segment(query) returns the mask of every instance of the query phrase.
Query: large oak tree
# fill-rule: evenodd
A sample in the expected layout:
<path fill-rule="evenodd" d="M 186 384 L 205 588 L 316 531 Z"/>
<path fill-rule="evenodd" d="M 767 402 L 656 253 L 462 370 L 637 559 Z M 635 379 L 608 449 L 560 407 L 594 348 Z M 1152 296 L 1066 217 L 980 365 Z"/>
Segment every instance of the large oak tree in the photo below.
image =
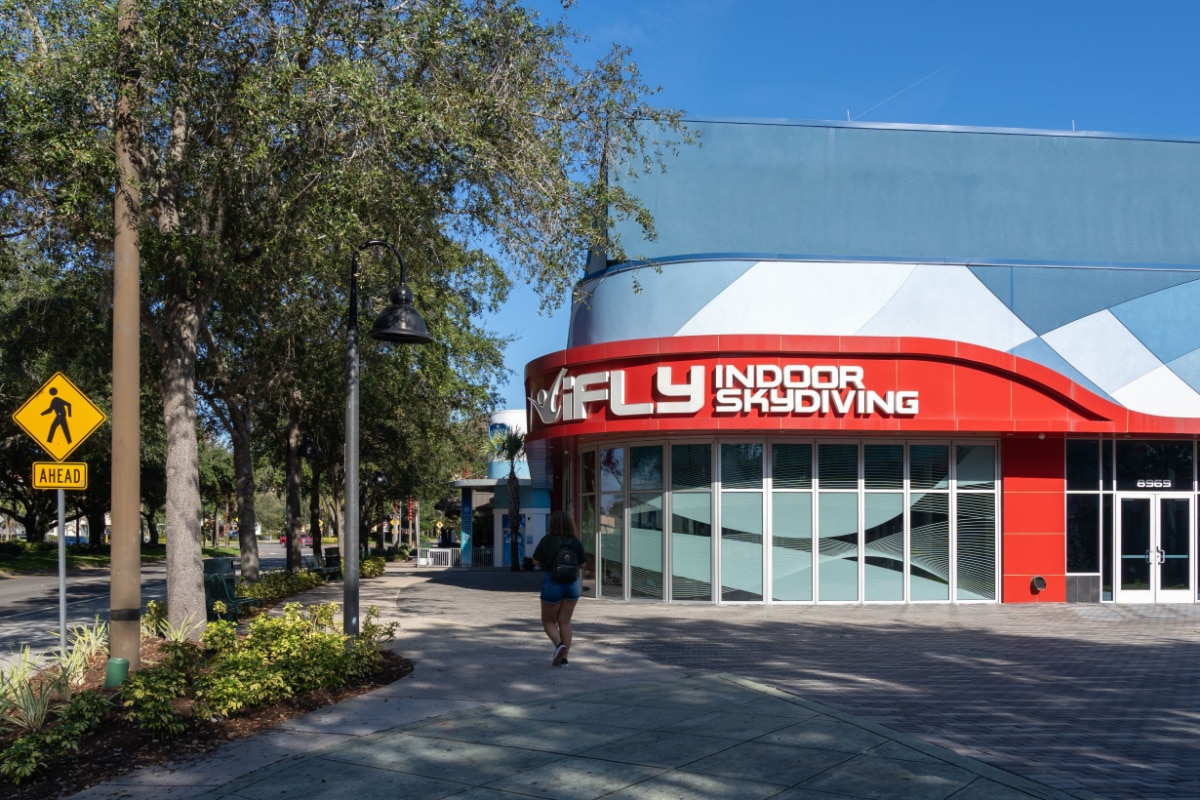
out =
<path fill-rule="evenodd" d="M 457 303 L 489 305 L 501 299 L 509 279 L 533 281 L 552 304 L 570 292 L 586 251 L 603 243 L 608 213 L 632 215 L 649 227 L 646 212 L 602 178 L 605 163 L 654 163 L 658 142 L 647 141 L 640 120 L 657 120 L 678 131 L 678 115 L 649 106 L 650 92 L 622 48 L 594 64 L 576 65 L 568 49 L 575 34 L 560 22 L 544 20 L 514 0 L 143 0 L 132 45 L 138 143 L 143 320 L 157 350 L 166 440 L 169 611 L 174 625 L 203 616 L 196 387 L 199 368 L 229 342 L 245 288 L 277 299 L 281 308 L 313 293 L 338 307 L 351 249 L 368 238 L 387 238 L 412 260 L 410 276 L 435 335 L 451 342 L 448 324 Z M 6 244 L 32 248 L 62 269 L 90 270 L 99 283 L 112 257 L 116 16 L 114 3 L 99 0 L 0 0 L 0 233 Z M 477 356 L 441 346 L 395 356 L 418 372 L 459 372 Z M 405 399 L 437 402 L 425 415 L 455 416 L 454 392 L 433 391 L 410 379 Z M 381 287 L 395 278 L 396 267 L 379 260 L 372 268 Z M 339 320 L 325 317 L 324 335 L 336 335 Z M 495 345 L 484 334 L 474 341 L 486 352 Z M 211 334 L 220 315 L 225 339 Z M 383 416 L 404 427 L 396 409 Z"/>

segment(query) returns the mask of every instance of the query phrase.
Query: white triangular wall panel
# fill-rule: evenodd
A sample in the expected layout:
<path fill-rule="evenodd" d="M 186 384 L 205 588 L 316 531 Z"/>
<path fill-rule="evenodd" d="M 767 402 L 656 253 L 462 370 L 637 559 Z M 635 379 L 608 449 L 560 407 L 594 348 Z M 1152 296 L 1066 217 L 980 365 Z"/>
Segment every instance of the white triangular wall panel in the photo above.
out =
<path fill-rule="evenodd" d="M 1149 414 L 1173 417 L 1200 417 L 1200 395 L 1188 385 L 1165 365 L 1110 393 L 1116 400 L 1127 408 Z"/>
<path fill-rule="evenodd" d="M 1138 379 L 1164 366 L 1109 310 L 1103 310 L 1043 334 L 1042 339 L 1085 376 L 1110 395 L 1117 399 L 1117 390 L 1134 383 Z M 1145 408 L 1126 406 L 1142 412 Z"/>
<path fill-rule="evenodd" d="M 751 334 L 811 335 L 853 335 L 887 303 L 912 272 L 914 265 L 894 263 L 878 264 L 812 262 L 808 263 L 763 261 L 757 264 L 717 296 L 682 326 L 676 335 Z"/>
<path fill-rule="evenodd" d="M 915 267 L 908 279 L 883 308 L 856 332 L 862 335 L 875 336 L 914 336 L 966 342 L 1005 352 L 1035 338 L 1036 334 L 1018 318 L 965 266 L 933 265 L 920 265 Z"/>

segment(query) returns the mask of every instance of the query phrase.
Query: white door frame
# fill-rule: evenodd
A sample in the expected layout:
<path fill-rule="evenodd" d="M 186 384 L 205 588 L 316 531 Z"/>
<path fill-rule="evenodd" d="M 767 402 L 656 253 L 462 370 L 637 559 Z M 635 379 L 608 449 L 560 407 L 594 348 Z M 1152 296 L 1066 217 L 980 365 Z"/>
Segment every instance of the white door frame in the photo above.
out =
<path fill-rule="evenodd" d="M 1114 601 L 1120 603 L 1195 603 L 1195 567 L 1196 537 L 1194 494 L 1179 492 L 1118 492 L 1115 496 L 1113 550 Z M 1184 512 L 1187 531 L 1181 542 L 1164 523 L 1164 511 Z M 1171 570 L 1171 565 L 1182 559 L 1186 562 L 1182 588 L 1164 586 L 1164 580 L 1174 572 L 1178 577 L 1178 568 Z M 1146 519 L 1140 520 L 1133 512 L 1141 505 Z M 1185 552 L 1179 552 L 1181 544 Z"/>

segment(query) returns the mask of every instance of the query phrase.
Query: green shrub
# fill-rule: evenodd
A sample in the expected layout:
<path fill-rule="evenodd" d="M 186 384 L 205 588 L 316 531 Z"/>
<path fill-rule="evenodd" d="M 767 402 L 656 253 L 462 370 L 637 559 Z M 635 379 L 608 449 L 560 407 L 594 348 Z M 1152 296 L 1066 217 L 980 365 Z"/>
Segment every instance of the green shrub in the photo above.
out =
<path fill-rule="evenodd" d="M 349 642 L 339 629 L 338 606 L 333 603 L 303 608 L 299 604 L 291 603 L 284 606 L 280 615 L 260 615 L 249 623 L 245 637 L 238 639 L 231 622 L 224 625 L 210 624 L 203 641 L 210 654 L 209 670 L 195 681 L 195 694 L 201 714 L 226 716 L 308 690 L 343 686 L 348 680 L 367 676 L 376 670 L 380 662 L 379 642 L 394 637 L 395 625 L 377 625 L 378 609 L 368 609 L 361 636 Z"/>
<path fill-rule="evenodd" d="M 386 563 L 384 556 L 372 556 L 363 560 L 360 564 L 360 578 L 369 578 L 380 577 L 385 573 Z"/>
<path fill-rule="evenodd" d="M 251 584 L 239 581 L 236 591 L 238 597 L 255 597 L 260 599 L 266 604 L 272 604 L 280 600 L 321 585 L 326 582 L 323 577 L 317 574 L 305 572 L 292 573 L 285 570 L 275 570 L 262 573 L 259 582 Z"/>
<path fill-rule="evenodd" d="M 162 636 L 168 623 L 168 611 L 166 602 L 151 600 L 146 603 L 146 609 L 141 618 L 141 631 L 144 636 Z"/>
<path fill-rule="evenodd" d="M 130 674 L 121 685 L 120 692 L 123 707 L 127 709 L 126 718 L 161 739 L 171 738 L 183 732 L 186 726 L 183 720 L 174 710 L 174 701 L 185 693 L 187 686 L 186 677 L 181 673 L 162 666 Z"/>
<path fill-rule="evenodd" d="M 278 668 L 267 661 L 262 652 L 238 649 L 224 654 L 213 665 L 211 671 L 198 677 L 194 685 L 195 696 L 199 713 L 206 716 L 228 716 L 244 709 L 275 701 L 292 694 L 285 676 Z"/>
<path fill-rule="evenodd" d="M 109 707 L 108 699 L 103 695 L 93 692 L 83 692 L 75 697 L 62 710 L 55 725 L 48 730 L 24 736 L 14 742 L 0 754 L 0 774 L 16 785 L 42 769 L 50 758 L 77 751 L 81 739 L 100 725 Z"/>
<path fill-rule="evenodd" d="M 201 643 L 205 649 L 218 654 L 230 651 L 235 647 L 238 640 L 237 631 L 237 623 L 229 620 L 220 619 L 209 623 L 201 637 Z"/>

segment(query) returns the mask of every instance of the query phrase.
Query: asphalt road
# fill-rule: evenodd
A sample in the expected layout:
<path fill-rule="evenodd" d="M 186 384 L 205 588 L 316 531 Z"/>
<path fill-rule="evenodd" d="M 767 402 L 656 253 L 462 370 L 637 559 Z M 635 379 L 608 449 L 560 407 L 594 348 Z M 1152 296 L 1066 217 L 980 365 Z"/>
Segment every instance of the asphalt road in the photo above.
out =
<path fill-rule="evenodd" d="M 59 642 L 59 575 L 55 572 L 50 574 L 20 575 L 0 580 L 0 668 L 9 664 L 21 648 L 27 645 L 36 653 L 57 649 Z M 69 635 L 71 627 L 94 624 L 98 616 L 101 621 L 107 621 L 110 601 L 110 580 L 107 568 L 68 573 L 66 581 L 66 621 Z M 165 564 L 161 562 L 143 563 L 141 577 L 141 597 L 143 605 L 150 600 L 164 600 L 166 595 Z M 276 542 L 260 542 L 260 560 L 263 569 L 278 569 L 284 566 L 284 549 Z"/>

